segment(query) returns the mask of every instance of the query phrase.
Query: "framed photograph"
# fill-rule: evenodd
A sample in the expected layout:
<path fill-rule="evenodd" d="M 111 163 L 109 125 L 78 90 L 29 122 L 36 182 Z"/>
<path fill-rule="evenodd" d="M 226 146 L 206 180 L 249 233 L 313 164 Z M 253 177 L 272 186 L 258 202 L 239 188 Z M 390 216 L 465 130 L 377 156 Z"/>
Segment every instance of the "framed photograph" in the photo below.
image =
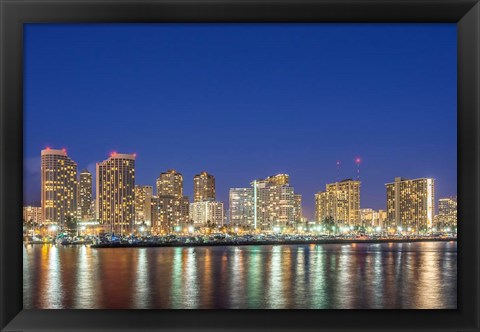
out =
<path fill-rule="evenodd" d="M 388 1 L 175 1 L 1 1 L 1 86 L 0 315 L 1 331 L 126 330 L 191 331 L 209 330 L 292 331 L 479 331 L 479 246 L 480 4 L 475 0 Z"/>

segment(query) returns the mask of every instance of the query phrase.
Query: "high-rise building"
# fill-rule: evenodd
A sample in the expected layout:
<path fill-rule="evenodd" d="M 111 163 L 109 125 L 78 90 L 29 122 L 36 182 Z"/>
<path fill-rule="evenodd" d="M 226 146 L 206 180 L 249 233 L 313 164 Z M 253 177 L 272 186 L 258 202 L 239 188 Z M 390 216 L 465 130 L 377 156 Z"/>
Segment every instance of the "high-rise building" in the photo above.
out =
<path fill-rule="evenodd" d="M 254 188 L 230 188 L 229 195 L 229 225 L 236 227 L 242 227 L 249 228 L 253 229 L 254 219 Z"/>
<path fill-rule="evenodd" d="M 396 177 L 394 183 L 386 183 L 387 201 L 387 217 L 388 227 L 403 231 L 418 232 L 427 230 L 433 228 L 434 214 L 435 209 L 434 204 L 435 189 L 434 186 L 434 179 L 430 178 L 408 179 L 404 179 L 400 177 Z"/>
<path fill-rule="evenodd" d="M 171 196 L 152 196 L 152 229 L 156 234 L 161 232 L 166 233 L 178 232 L 184 229 L 188 225 L 189 217 L 189 199 L 186 195 L 179 198 Z"/>
<path fill-rule="evenodd" d="M 151 200 L 151 228 L 154 233 L 158 233 L 160 230 L 160 212 L 159 201 L 159 197 L 155 195 L 152 195 Z"/>
<path fill-rule="evenodd" d="M 301 195 L 295 195 L 294 188 L 289 185 L 289 176 L 286 174 L 279 174 L 262 179 L 251 181 L 252 188 L 230 188 L 230 224 L 233 226 L 239 226 L 262 230 L 282 230 L 295 227 L 297 223 L 302 222 L 301 199 Z"/>
<path fill-rule="evenodd" d="M 144 224 L 151 227 L 152 217 L 152 200 L 153 190 L 152 186 L 145 186 L 135 185 L 135 224 Z"/>
<path fill-rule="evenodd" d="M 212 175 L 204 171 L 194 176 L 194 202 L 211 201 L 215 201 L 216 197 L 215 188 L 215 177 Z"/>
<path fill-rule="evenodd" d="M 64 227 L 68 219 L 76 220 L 77 208 L 77 165 L 67 154 L 65 149 L 59 150 L 47 148 L 41 151 L 41 196 L 42 218 L 43 222 L 47 224 L 56 224 Z"/>
<path fill-rule="evenodd" d="M 457 197 L 449 197 L 445 198 L 440 198 L 438 201 L 438 214 L 441 215 L 456 215 L 457 213 Z"/>
<path fill-rule="evenodd" d="M 193 221 L 193 225 L 198 228 L 207 227 L 220 227 L 224 225 L 224 207 L 222 202 L 214 201 L 202 201 L 198 202 L 190 203 L 189 213 L 190 221 Z"/>
<path fill-rule="evenodd" d="M 183 178 L 182 174 L 173 169 L 170 169 L 165 172 L 161 173 L 156 182 L 157 190 L 157 196 L 172 196 L 176 198 L 181 198 L 183 195 Z"/>
<path fill-rule="evenodd" d="M 42 224 L 42 209 L 41 207 L 33 206 L 24 206 L 23 209 L 23 221 L 25 222 L 37 224 Z"/>
<path fill-rule="evenodd" d="M 294 194 L 294 200 L 295 204 L 294 207 L 295 221 L 300 221 L 303 219 L 302 202 L 302 195 L 300 194 Z"/>
<path fill-rule="evenodd" d="M 325 191 L 323 191 L 315 194 L 315 218 L 317 222 L 322 222 L 328 217 L 332 217 L 331 214 L 333 214 L 331 200 L 333 200 L 333 196 L 332 194 Z"/>
<path fill-rule="evenodd" d="M 288 183 L 279 185 L 275 184 L 275 182 L 261 180 L 252 182 L 255 191 L 256 186 L 256 227 L 262 230 L 275 229 L 283 229 L 287 227 L 295 227 L 295 207 L 294 188 L 290 187 Z"/>
<path fill-rule="evenodd" d="M 457 197 L 447 197 L 445 198 L 440 198 L 438 201 L 438 209 L 437 222 L 435 226 L 440 230 L 448 228 L 455 229 L 457 226 Z"/>
<path fill-rule="evenodd" d="M 133 227 L 135 215 L 135 154 L 126 154 L 112 153 L 110 157 L 106 160 L 96 164 L 96 208 L 99 221 L 104 225 L 106 230 L 124 234 L 133 231 Z"/>
<path fill-rule="evenodd" d="M 79 176 L 78 191 L 78 220 L 85 221 L 91 221 L 94 217 L 94 210 L 92 210 L 92 199 L 93 197 L 92 192 L 93 188 L 92 175 L 88 170 L 85 169 L 80 172 Z"/>
<path fill-rule="evenodd" d="M 166 233 L 177 232 L 183 229 L 187 225 L 189 217 L 189 199 L 187 196 L 183 196 L 183 178 L 182 174 L 172 169 L 168 170 L 168 171 L 161 173 L 156 183 L 157 187 L 157 194 L 154 202 L 155 208 L 152 218 L 153 232 L 164 232 Z"/>
<path fill-rule="evenodd" d="M 346 179 L 339 182 L 332 183 L 326 185 L 326 190 L 322 192 L 318 192 L 315 196 L 316 206 L 316 219 L 321 222 L 328 218 L 332 218 L 337 225 L 350 226 L 360 225 L 360 181 L 358 180 Z"/>

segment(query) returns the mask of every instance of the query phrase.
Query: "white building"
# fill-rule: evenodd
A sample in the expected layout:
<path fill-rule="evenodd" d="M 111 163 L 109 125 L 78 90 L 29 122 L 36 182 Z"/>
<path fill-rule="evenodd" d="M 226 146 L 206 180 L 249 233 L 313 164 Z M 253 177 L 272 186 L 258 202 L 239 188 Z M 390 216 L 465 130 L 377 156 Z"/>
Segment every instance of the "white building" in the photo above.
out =
<path fill-rule="evenodd" d="M 296 194 L 293 187 L 289 186 L 289 176 L 286 174 L 279 174 L 251 182 L 252 188 L 230 188 L 230 226 L 236 226 L 247 227 L 252 229 L 269 230 L 277 228 L 283 229 L 287 227 L 293 228 L 302 221 L 301 195 Z"/>
<path fill-rule="evenodd" d="M 229 225 L 238 226 L 253 226 L 254 220 L 254 188 L 231 188 L 229 194 Z"/>
<path fill-rule="evenodd" d="M 224 224 L 224 206 L 222 202 L 214 201 L 204 201 L 198 202 L 190 203 L 189 208 L 189 218 L 193 223 L 195 227 L 204 227 L 208 225 L 223 226 Z"/>
<path fill-rule="evenodd" d="M 41 195 L 42 221 L 47 224 L 56 224 L 62 227 L 69 218 L 74 219 L 77 215 L 77 165 L 67 154 L 65 149 L 60 150 L 47 148 L 41 151 Z"/>
<path fill-rule="evenodd" d="M 104 225 L 108 231 L 113 231 L 117 233 L 127 233 L 133 231 L 134 220 L 135 216 L 135 154 L 122 154 L 113 152 L 107 160 L 96 164 L 96 205 L 98 220 Z"/>

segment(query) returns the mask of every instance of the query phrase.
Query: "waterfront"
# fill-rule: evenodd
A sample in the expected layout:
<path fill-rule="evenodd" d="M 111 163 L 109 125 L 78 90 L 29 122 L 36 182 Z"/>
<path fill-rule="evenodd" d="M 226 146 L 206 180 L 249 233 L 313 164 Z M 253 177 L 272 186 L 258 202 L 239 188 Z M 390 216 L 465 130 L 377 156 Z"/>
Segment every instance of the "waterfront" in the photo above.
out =
<path fill-rule="evenodd" d="M 443 242 L 321 244 L 182 247 L 148 248 L 109 248 L 97 249 L 85 246 L 24 245 L 24 308 L 110 309 L 223 308 L 348 309 L 355 308 L 402 309 L 455 309 L 457 302 L 457 241 Z"/>

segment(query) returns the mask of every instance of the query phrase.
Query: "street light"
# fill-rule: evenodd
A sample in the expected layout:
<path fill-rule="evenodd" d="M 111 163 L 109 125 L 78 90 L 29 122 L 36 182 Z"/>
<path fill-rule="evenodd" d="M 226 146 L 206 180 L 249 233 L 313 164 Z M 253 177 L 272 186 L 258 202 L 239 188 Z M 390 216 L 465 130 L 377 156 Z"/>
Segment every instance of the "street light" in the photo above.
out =
<path fill-rule="evenodd" d="M 53 232 L 57 233 L 58 227 L 57 225 L 53 224 L 49 226 L 49 230 L 53 233 Z M 53 234 L 52 235 L 53 237 Z M 56 236 L 55 237 L 56 239 Z"/>

